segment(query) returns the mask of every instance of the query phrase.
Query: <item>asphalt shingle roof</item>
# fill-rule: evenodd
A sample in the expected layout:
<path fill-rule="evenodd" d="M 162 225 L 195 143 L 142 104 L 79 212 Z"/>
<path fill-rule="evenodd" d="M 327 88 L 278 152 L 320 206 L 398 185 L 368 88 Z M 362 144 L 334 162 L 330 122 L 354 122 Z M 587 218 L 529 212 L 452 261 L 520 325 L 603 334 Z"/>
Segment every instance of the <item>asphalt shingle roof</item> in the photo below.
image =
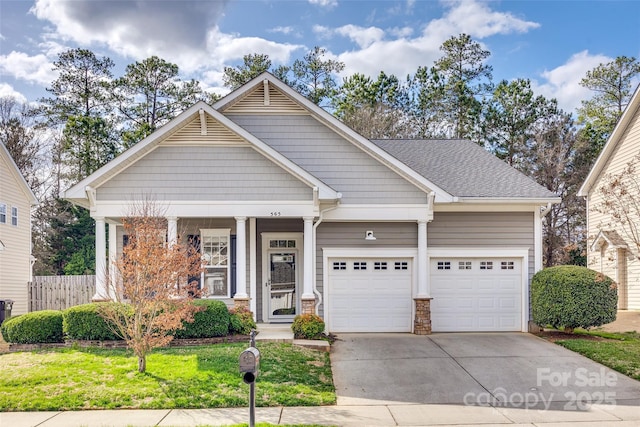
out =
<path fill-rule="evenodd" d="M 473 142 L 466 140 L 372 140 L 372 142 L 453 196 L 463 197 L 510 198 L 553 198 L 557 196 L 531 179 L 488 152 Z"/>

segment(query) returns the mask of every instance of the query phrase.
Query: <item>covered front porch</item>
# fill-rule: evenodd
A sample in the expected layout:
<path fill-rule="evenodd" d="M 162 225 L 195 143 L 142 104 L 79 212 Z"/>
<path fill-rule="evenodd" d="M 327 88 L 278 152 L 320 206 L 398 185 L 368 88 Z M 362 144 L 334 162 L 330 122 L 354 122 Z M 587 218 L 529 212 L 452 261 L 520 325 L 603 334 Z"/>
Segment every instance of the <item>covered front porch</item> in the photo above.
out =
<path fill-rule="evenodd" d="M 245 306 L 252 311 L 257 321 L 267 323 L 291 322 L 296 314 L 318 312 L 319 291 L 314 287 L 314 217 L 290 218 L 262 218 L 238 216 L 231 218 L 179 218 L 175 216 L 166 216 L 167 226 L 167 243 L 178 242 L 194 246 L 201 254 L 204 272 L 198 277 L 188 278 L 197 282 L 204 298 L 222 299 L 229 307 Z M 93 300 L 110 300 L 114 298 L 112 292 L 110 268 L 121 254 L 127 239 L 120 221 L 114 218 L 95 217 L 96 223 L 96 293 Z"/>

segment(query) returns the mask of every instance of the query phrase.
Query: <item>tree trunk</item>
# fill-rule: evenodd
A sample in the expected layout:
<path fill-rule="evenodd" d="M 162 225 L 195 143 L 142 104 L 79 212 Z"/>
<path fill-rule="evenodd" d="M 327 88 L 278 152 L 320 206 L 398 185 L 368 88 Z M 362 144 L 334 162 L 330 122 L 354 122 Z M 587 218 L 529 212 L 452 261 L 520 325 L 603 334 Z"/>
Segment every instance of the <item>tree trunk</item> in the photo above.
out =
<path fill-rule="evenodd" d="M 138 370 L 140 373 L 144 373 L 146 370 L 146 356 L 138 356 Z"/>

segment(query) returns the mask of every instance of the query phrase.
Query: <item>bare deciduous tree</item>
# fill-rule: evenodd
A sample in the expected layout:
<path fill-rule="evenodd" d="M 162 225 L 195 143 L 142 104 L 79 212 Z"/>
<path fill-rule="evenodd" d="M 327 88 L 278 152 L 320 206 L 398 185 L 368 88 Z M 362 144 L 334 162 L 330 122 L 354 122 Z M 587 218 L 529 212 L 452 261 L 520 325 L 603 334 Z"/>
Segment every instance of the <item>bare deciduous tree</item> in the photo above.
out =
<path fill-rule="evenodd" d="M 112 326 L 115 333 L 122 337 L 138 358 L 138 372 L 146 372 L 146 355 L 154 348 L 167 345 L 173 338 L 173 333 L 183 327 L 183 322 L 193 322 L 193 316 L 199 309 L 191 303 L 197 292 L 196 285 L 187 283 L 188 278 L 199 275 L 201 271 L 201 262 L 199 253 L 188 244 L 166 241 L 167 224 L 165 218 L 160 215 L 156 206 L 150 202 L 144 202 L 133 215 L 123 219 L 124 232 L 129 238 L 119 259 L 113 265 L 112 274 L 118 278 L 112 282 L 114 297 L 119 304 L 106 304 L 101 307 L 100 313 Z"/>
<path fill-rule="evenodd" d="M 604 200 L 594 207 L 596 211 L 605 215 L 610 219 L 610 226 L 620 233 L 635 250 L 634 256 L 640 260 L 640 176 L 636 165 L 640 164 L 640 152 L 633 159 L 628 162 L 623 170 L 615 174 L 609 174 L 604 177 L 603 183 L 598 190 Z"/>

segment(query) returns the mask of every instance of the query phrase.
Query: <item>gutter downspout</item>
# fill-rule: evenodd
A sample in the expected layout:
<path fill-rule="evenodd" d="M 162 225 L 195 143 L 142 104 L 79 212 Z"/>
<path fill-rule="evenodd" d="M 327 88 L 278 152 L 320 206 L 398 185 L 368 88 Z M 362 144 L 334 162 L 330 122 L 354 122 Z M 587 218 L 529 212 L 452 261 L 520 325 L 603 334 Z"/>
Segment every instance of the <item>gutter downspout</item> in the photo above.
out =
<path fill-rule="evenodd" d="M 318 299 L 315 305 L 315 313 L 318 314 L 318 309 L 322 302 L 322 294 L 318 291 L 316 279 L 317 277 L 316 273 L 317 273 L 316 241 L 317 227 L 322 223 L 324 214 L 339 207 L 342 194 L 338 192 L 338 199 L 336 205 L 332 206 L 320 211 L 319 215 L 319 219 L 314 223 L 313 228 L 312 242 L 313 246 L 312 250 L 314 262 L 313 263 L 313 278 L 314 282 L 313 291 Z"/>
<path fill-rule="evenodd" d="M 545 217 L 550 211 L 552 207 L 553 204 L 550 202 L 546 204 L 548 205 L 547 206 L 542 208 L 540 214 L 541 215 L 540 217 L 541 219 Z"/>

